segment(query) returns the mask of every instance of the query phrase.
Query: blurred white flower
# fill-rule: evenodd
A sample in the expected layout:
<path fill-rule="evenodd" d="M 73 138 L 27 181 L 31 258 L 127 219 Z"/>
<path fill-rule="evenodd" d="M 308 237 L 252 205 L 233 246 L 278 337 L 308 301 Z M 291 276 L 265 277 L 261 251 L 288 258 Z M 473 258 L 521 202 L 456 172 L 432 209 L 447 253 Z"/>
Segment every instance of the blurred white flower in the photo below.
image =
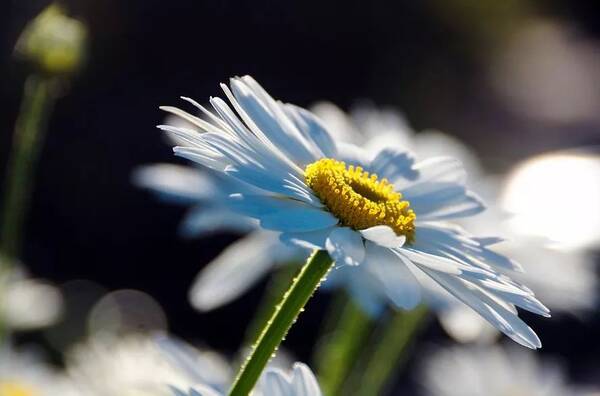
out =
<path fill-rule="evenodd" d="M 567 384 L 565 374 L 559 365 L 545 361 L 541 361 L 539 355 L 526 350 L 513 348 L 503 349 L 497 346 L 465 346 L 441 349 L 428 358 L 425 363 L 422 375 L 422 382 L 429 396 L 479 396 L 483 395 L 496 396 L 557 396 L 584 395 Z"/>
<path fill-rule="evenodd" d="M 18 352 L 5 345 L 0 351 L 0 396 L 75 396 L 77 394 L 65 377 L 56 370 L 47 365 L 35 353 L 28 353 Z"/>
<path fill-rule="evenodd" d="M 78 386 L 82 394 L 94 396 L 155 396 L 170 395 L 169 385 L 186 388 L 196 383 L 205 383 L 220 390 L 230 379 L 230 369 L 226 361 L 217 354 L 209 351 L 201 351 L 181 343 L 177 348 L 179 361 L 171 360 L 153 335 L 131 334 L 124 336 L 94 337 L 85 343 L 75 347 L 67 357 L 67 373 Z M 195 367 L 195 371 L 185 371 L 179 363 L 182 359 Z"/>
<path fill-rule="evenodd" d="M 30 330 L 45 327 L 55 323 L 62 313 L 62 296 L 57 288 L 42 280 L 28 278 L 24 270 L 20 266 L 11 265 L 10 273 L 6 276 L 0 278 L 0 320 L 10 331 L 19 331 Z"/>
<path fill-rule="evenodd" d="M 252 396 L 321 396 L 322 394 L 318 382 L 309 367 L 302 363 L 296 362 L 293 367 L 290 373 L 278 368 L 268 368 L 264 371 L 255 388 L 252 392 Z M 225 396 L 226 393 L 214 389 L 203 384 L 197 384 L 186 391 L 181 389 L 173 388 L 173 395 L 178 396 Z"/>
<path fill-rule="evenodd" d="M 250 76 L 231 79 L 231 88 L 221 85 L 240 118 L 219 98 L 210 99 L 217 114 L 211 113 L 191 99 L 186 99 L 206 115 L 206 121 L 172 107 L 162 108 L 194 124 L 198 130 L 168 126 L 160 127 L 175 136 L 180 145 L 174 148 L 176 154 L 196 162 L 240 184 L 229 199 L 237 212 L 259 220 L 261 227 L 281 233 L 280 240 L 301 246 L 326 250 L 338 264 L 363 268 L 359 271 L 344 267 L 351 286 L 354 277 L 361 278 L 361 272 L 370 271 L 376 284 L 370 291 L 405 309 L 414 308 L 421 299 L 420 275 L 429 277 L 518 343 L 533 348 L 541 346 L 538 337 L 517 315 L 516 306 L 547 317 L 549 311 L 534 297 L 532 292 L 497 272 L 501 267 L 516 268 L 512 261 L 488 249 L 496 238 L 477 238 L 445 221 L 474 215 L 484 209 L 480 200 L 464 184 L 466 173 L 459 162 L 445 156 L 418 162 L 405 151 L 391 148 L 373 151 L 349 144 L 337 143 L 312 113 L 292 105 L 275 101 Z"/>

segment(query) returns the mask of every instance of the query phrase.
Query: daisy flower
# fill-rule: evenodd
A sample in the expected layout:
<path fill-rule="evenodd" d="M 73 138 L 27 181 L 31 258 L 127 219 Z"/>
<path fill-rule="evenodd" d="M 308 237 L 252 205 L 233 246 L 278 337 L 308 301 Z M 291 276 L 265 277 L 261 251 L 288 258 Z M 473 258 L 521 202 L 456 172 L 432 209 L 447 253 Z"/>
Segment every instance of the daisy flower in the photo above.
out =
<path fill-rule="evenodd" d="M 517 395 L 546 396 L 581 395 L 588 394 L 581 391 L 576 390 L 566 382 L 566 374 L 559 365 L 551 361 L 541 361 L 537 355 L 525 350 L 517 350 L 513 348 L 503 349 L 497 346 L 471 346 L 467 347 L 456 347 L 440 350 L 432 355 L 425 363 L 422 375 L 423 385 L 429 396 L 464 396 L 487 395 L 494 396 Z"/>
<path fill-rule="evenodd" d="M 106 337 L 96 336 L 77 346 L 67 355 L 67 373 L 78 386 L 82 394 L 98 396 L 126 395 L 131 396 L 163 396 L 170 395 L 169 385 L 186 388 L 196 383 L 202 383 L 216 389 L 223 389 L 231 377 L 230 368 L 226 361 L 216 353 L 208 351 L 201 351 L 173 340 L 167 341 L 177 346 L 178 361 L 166 357 L 163 348 L 157 341 L 156 336 L 137 334 L 132 334 L 122 337 L 110 336 Z M 179 362 L 184 359 L 197 368 L 193 371 L 184 370 Z M 166 336 L 160 336 L 161 339 L 167 340 Z"/>
<path fill-rule="evenodd" d="M 249 76 L 231 79 L 231 88 L 221 85 L 233 108 L 219 98 L 210 99 L 216 114 L 210 112 L 194 101 L 187 99 L 208 117 L 208 121 L 173 108 L 165 109 L 193 123 L 203 132 L 169 126 L 160 127 L 176 136 L 182 144 L 174 148 L 175 153 L 252 187 L 254 193 L 238 192 L 230 196 L 233 207 L 242 215 L 256 218 L 262 227 L 279 233 L 283 241 L 315 249 L 325 250 L 338 266 L 363 266 L 386 275 L 380 278 L 380 289 L 398 306 L 411 309 L 421 301 L 421 287 L 416 273 L 429 277 L 518 343 L 535 349 L 541 345 L 537 336 L 517 315 L 516 306 L 549 317 L 548 309 L 536 299 L 531 291 L 499 273 L 498 268 L 516 268 L 515 262 L 488 249 L 499 239 L 475 237 L 449 221 L 481 212 L 485 208 L 480 200 L 465 187 L 466 174 L 459 161 L 445 156 L 418 162 L 407 152 L 386 148 L 373 155 L 358 147 L 348 144 L 338 144 L 313 114 L 296 106 L 275 101 Z"/>

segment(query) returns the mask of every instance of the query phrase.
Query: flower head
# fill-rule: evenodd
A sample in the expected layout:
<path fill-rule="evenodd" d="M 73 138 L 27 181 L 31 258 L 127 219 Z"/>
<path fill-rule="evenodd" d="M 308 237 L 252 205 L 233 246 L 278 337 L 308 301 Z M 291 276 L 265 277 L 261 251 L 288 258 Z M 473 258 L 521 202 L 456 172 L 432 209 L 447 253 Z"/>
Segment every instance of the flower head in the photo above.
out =
<path fill-rule="evenodd" d="M 206 121 L 174 108 L 164 108 L 194 123 L 200 131 L 167 126 L 160 127 L 173 134 L 182 143 L 173 149 L 176 154 L 196 162 L 252 188 L 253 192 L 241 191 L 231 194 L 232 205 L 240 214 L 256 218 L 263 228 L 278 232 L 283 241 L 307 247 L 326 250 L 338 264 L 367 266 L 373 271 L 385 272 L 387 276 L 378 278 L 382 288 L 399 307 L 412 308 L 421 300 L 421 288 L 416 274 L 429 277 L 517 342 L 532 348 L 540 347 L 538 336 L 515 314 L 517 306 L 548 317 L 548 311 L 531 292 L 498 272 L 498 267 L 515 267 L 512 261 L 488 249 L 497 239 L 475 237 L 446 221 L 479 213 L 485 208 L 480 199 L 465 187 L 466 175 L 459 161 L 447 157 L 434 158 L 419 162 L 409 153 L 389 148 L 382 149 L 373 155 L 353 145 L 336 143 L 331 135 L 313 114 L 299 107 L 275 101 L 250 76 L 232 79 L 231 88 L 221 85 L 237 114 L 220 98 L 211 98 L 216 115 L 192 100 L 186 99 L 206 115 Z M 378 205 L 380 196 L 373 192 L 387 194 L 383 206 Z"/>

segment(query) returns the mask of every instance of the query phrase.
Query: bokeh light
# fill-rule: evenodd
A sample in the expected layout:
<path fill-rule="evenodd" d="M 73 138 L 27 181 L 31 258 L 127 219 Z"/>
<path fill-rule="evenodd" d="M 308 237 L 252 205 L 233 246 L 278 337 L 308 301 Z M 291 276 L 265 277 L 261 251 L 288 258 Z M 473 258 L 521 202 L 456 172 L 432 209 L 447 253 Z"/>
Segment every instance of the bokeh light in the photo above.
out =
<path fill-rule="evenodd" d="M 509 222 L 510 226 L 517 232 L 544 237 L 565 248 L 588 247 L 596 246 L 600 241 L 600 156 L 583 152 L 563 152 L 546 154 L 532 158 L 517 166 L 509 177 L 502 194 L 502 204 L 507 211 L 513 215 Z"/>

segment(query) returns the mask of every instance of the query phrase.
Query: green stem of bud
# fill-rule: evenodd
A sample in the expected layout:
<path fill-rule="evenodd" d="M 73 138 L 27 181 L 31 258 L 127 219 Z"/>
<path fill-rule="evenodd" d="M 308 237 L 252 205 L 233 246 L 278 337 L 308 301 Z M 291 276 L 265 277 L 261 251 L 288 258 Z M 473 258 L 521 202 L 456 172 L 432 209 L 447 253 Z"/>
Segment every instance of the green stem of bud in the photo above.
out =
<path fill-rule="evenodd" d="M 7 262 L 18 257 L 21 241 L 25 216 L 30 198 L 33 182 L 33 176 L 44 134 L 47 118 L 53 106 L 55 98 L 55 80 L 50 77 L 46 77 L 39 75 L 31 75 L 26 80 L 21 108 L 16 123 L 12 146 L 8 163 L 0 227 L 0 250 L 8 259 L 2 261 Z"/>
<path fill-rule="evenodd" d="M 47 117 L 51 110 L 55 99 L 55 81 L 51 78 L 38 75 L 32 75 L 26 80 L 21 107 L 16 123 L 11 150 L 9 156 L 5 181 L 2 211 L 0 213 L 0 290 L 6 287 L 11 272 L 12 262 L 18 258 L 22 237 L 24 220 L 31 193 L 33 175 L 45 129 Z M 9 330 L 0 311 L 0 345 L 9 335 Z"/>

